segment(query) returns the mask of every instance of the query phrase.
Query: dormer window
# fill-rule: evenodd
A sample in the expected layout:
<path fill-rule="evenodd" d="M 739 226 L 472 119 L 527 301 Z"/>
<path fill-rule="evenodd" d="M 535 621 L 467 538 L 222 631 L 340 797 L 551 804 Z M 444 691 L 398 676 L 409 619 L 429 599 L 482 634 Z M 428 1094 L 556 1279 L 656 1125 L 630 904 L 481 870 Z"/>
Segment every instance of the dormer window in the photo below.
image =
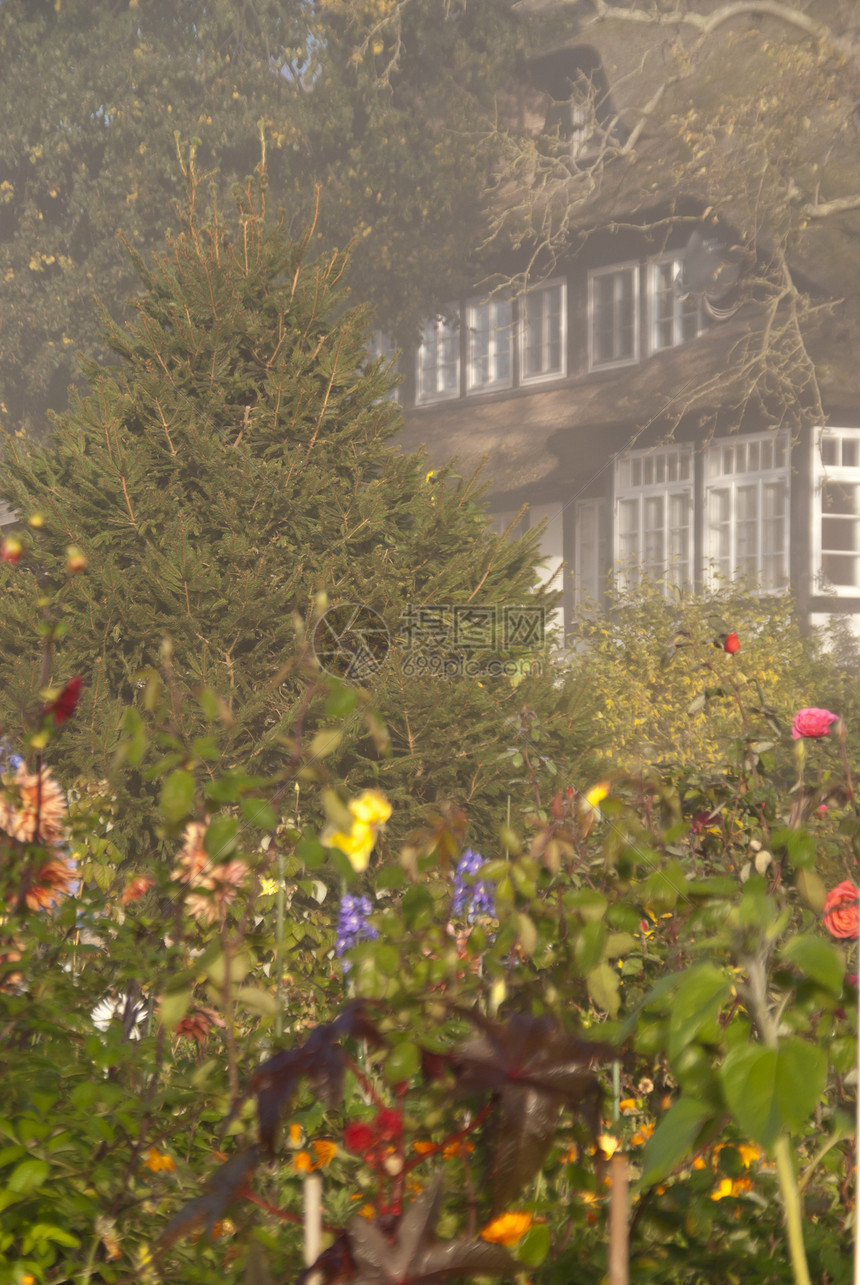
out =
<path fill-rule="evenodd" d="M 460 392 L 460 339 L 459 326 L 456 321 L 437 317 L 427 322 L 423 329 L 417 356 L 417 401 L 421 403 L 458 397 Z"/>
<path fill-rule="evenodd" d="M 520 329 L 521 343 L 521 383 L 527 383 L 564 376 L 566 369 L 566 290 L 564 280 L 556 279 L 528 289 L 521 301 L 522 317 Z"/>
<path fill-rule="evenodd" d="M 672 257 L 658 260 L 649 264 L 647 269 L 648 277 L 649 349 L 652 353 L 673 347 L 696 337 L 702 329 L 702 313 L 700 300 L 693 296 L 679 297 L 675 282 L 680 270 L 681 262 L 678 258 Z"/>
<path fill-rule="evenodd" d="M 513 306 L 509 299 L 470 302 L 467 309 L 468 345 L 467 389 L 470 393 L 487 392 L 511 387 L 513 380 Z"/>
<path fill-rule="evenodd" d="M 639 266 L 635 263 L 594 270 L 589 275 L 589 367 L 593 369 L 629 364 L 639 360 Z"/>

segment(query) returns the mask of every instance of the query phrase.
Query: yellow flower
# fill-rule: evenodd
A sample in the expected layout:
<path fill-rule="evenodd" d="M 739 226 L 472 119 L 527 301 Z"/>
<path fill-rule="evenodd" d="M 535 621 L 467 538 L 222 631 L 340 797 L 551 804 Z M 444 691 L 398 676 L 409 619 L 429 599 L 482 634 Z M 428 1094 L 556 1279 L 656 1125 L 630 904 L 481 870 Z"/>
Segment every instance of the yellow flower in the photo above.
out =
<path fill-rule="evenodd" d="M 320 837 L 324 845 L 340 849 L 348 858 L 355 871 L 362 872 L 367 868 L 379 829 L 391 816 L 392 808 L 386 797 L 378 791 L 368 790 L 349 803 L 349 811 L 355 819 L 349 832 L 332 830 L 329 826 Z"/>
<path fill-rule="evenodd" d="M 607 1158 L 612 1156 L 620 1146 L 620 1141 L 612 1135 L 606 1134 L 601 1134 L 598 1138 L 598 1146 Z"/>
<path fill-rule="evenodd" d="M 368 824 L 384 824 L 390 817 L 392 813 L 391 805 L 387 799 L 381 792 L 374 790 L 368 790 L 349 804 L 349 808 L 358 821 Z"/>
<path fill-rule="evenodd" d="M 321 1168 L 326 1168 L 338 1153 L 338 1149 L 337 1145 L 333 1140 L 327 1139 L 320 1139 L 313 1142 L 312 1146 L 316 1156 L 316 1167 Z"/>
<path fill-rule="evenodd" d="M 175 1162 L 169 1154 L 160 1152 L 157 1148 L 151 1147 L 142 1155 L 142 1163 L 154 1173 L 162 1171 L 174 1172 L 176 1168 Z"/>
<path fill-rule="evenodd" d="M 727 1177 L 721 1180 L 718 1187 L 710 1195 L 711 1200 L 718 1201 L 726 1197 L 738 1196 L 744 1194 L 750 1190 L 752 1186 L 751 1179 L 745 1178 L 733 1180 Z"/>
<path fill-rule="evenodd" d="M 300 1147 L 303 1135 L 302 1125 L 297 1122 L 291 1122 L 289 1126 L 289 1145 L 294 1148 Z"/>
<path fill-rule="evenodd" d="M 260 881 L 260 889 L 261 895 L 275 895 L 278 890 L 278 880 L 264 877 Z"/>
<path fill-rule="evenodd" d="M 494 1219 L 481 1230 L 480 1235 L 485 1241 L 509 1247 L 519 1241 L 533 1223 L 533 1215 L 526 1211 L 510 1211 L 500 1215 Z"/>
<path fill-rule="evenodd" d="M 610 791 L 610 783 L 602 780 L 585 793 L 584 798 L 585 802 L 592 808 L 597 808 L 600 803 L 607 797 Z"/>
<path fill-rule="evenodd" d="M 619 1106 L 619 1110 L 623 1112 L 628 1111 L 632 1112 L 636 1110 L 636 1100 L 631 1098 L 621 1099 Z"/>
<path fill-rule="evenodd" d="M 761 1158 L 761 1152 L 757 1147 L 751 1144 L 741 1143 L 736 1148 L 741 1157 L 744 1167 L 749 1168 L 751 1164 Z"/>
<path fill-rule="evenodd" d="M 700 1155 L 693 1158 L 692 1167 L 697 1170 L 701 1170 L 707 1168 L 707 1161 Z"/>

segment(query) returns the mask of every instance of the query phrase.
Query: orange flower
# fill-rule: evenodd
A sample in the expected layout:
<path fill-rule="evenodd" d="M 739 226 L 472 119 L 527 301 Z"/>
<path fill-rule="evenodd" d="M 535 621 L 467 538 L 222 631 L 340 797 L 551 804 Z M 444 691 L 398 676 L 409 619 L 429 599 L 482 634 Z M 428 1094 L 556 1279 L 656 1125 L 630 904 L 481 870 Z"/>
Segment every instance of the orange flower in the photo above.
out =
<path fill-rule="evenodd" d="M 71 860 L 60 858 L 45 862 L 37 871 L 25 895 L 26 906 L 33 911 L 52 907 L 58 904 L 61 898 L 70 894 L 76 877 L 76 868 Z"/>
<path fill-rule="evenodd" d="M 326 1168 L 338 1153 L 338 1149 L 337 1145 L 333 1140 L 327 1139 L 319 1139 L 313 1141 L 312 1146 L 316 1156 L 316 1168 Z"/>
<path fill-rule="evenodd" d="M 414 1152 L 421 1156 L 434 1154 L 438 1149 L 437 1145 L 431 1141 L 427 1140 L 417 1140 L 412 1143 L 412 1148 Z"/>
<path fill-rule="evenodd" d="M 510 1247 L 520 1240 L 530 1228 L 533 1222 L 533 1215 L 526 1211 L 508 1211 L 495 1218 L 480 1231 L 481 1238 L 488 1242 Z"/>
<path fill-rule="evenodd" d="M 459 1157 L 464 1157 L 474 1151 L 474 1144 L 467 1139 L 460 1139 L 446 1145 L 443 1149 L 443 1158 L 448 1159 Z"/>
<path fill-rule="evenodd" d="M 161 1152 L 156 1147 L 151 1147 L 142 1155 L 142 1163 L 154 1173 L 162 1171 L 174 1172 L 176 1168 L 175 1162 L 169 1154 Z"/>
<path fill-rule="evenodd" d="M 127 905 L 140 899 L 153 885 L 154 881 L 151 877 L 145 876 L 135 876 L 129 880 L 125 887 L 121 896 L 121 901 L 123 906 Z"/>
<path fill-rule="evenodd" d="M 296 1172 L 310 1173 L 315 1167 L 311 1156 L 309 1152 L 303 1150 L 296 1153 L 293 1159 L 293 1166 Z"/>
<path fill-rule="evenodd" d="M 655 1122 L 644 1122 L 640 1128 L 631 1138 L 631 1145 L 636 1146 L 644 1146 L 647 1141 L 654 1132 L 655 1126 Z"/>
<path fill-rule="evenodd" d="M 41 771 L 41 788 L 39 775 L 29 773 L 23 762 L 14 775 L 11 794 L 7 797 L 0 796 L 0 828 L 13 838 L 22 842 L 34 842 L 40 839 L 49 842 L 59 839 L 62 835 L 66 809 L 65 795 L 44 766 Z"/>
<path fill-rule="evenodd" d="M 188 1014 L 179 1021 L 174 1030 L 174 1036 L 196 1041 L 198 1048 L 205 1043 L 213 1025 L 224 1027 L 225 1023 L 215 1009 L 201 1007 Z"/>

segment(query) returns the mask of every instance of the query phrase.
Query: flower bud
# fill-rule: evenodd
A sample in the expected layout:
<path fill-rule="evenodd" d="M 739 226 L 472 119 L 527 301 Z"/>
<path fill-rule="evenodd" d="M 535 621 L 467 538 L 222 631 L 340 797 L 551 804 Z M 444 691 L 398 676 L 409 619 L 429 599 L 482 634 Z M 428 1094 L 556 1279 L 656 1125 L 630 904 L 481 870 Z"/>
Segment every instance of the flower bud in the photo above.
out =
<path fill-rule="evenodd" d="M 87 565 L 87 561 L 85 556 L 79 547 L 72 545 L 67 548 L 66 553 L 66 567 L 69 575 L 73 576 L 85 570 Z"/>
<path fill-rule="evenodd" d="M 44 527 L 44 518 L 42 514 L 37 512 L 32 514 L 28 519 L 28 525 L 33 529 L 37 530 Z"/>
<path fill-rule="evenodd" d="M 8 563 L 14 566 L 19 562 L 23 552 L 23 546 L 20 540 L 14 534 L 3 538 L 2 543 L 0 543 L 0 561 Z"/>

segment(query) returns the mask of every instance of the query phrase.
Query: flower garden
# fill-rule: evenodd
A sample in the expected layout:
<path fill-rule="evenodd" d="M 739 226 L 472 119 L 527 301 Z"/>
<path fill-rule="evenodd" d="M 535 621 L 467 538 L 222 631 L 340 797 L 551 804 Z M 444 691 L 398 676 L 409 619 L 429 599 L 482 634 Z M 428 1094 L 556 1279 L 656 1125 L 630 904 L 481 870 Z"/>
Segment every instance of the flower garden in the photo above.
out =
<path fill-rule="evenodd" d="M 147 764 L 175 861 L 128 870 L 110 837 L 117 789 L 108 779 L 63 792 L 50 769 L 52 749 L 79 713 L 80 680 L 44 691 L 26 745 L 3 744 L 0 840 L 5 911 L 0 929 L 3 1095 L 0 1123 L 0 1253 L 9 1282 L 233 1281 L 400 1282 L 478 1278 L 525 1281 L 850 1281 L 854 1230 L 858 892 L 854 876 L 860 839 L 846 725 L 835 711 L 802 707 L 782 734 L 761 740 L 752 705 L 721 769 L 702 774 L 620 770 L 543 795 L 535 780 L 528 834 L 506 824 L 468 848 L 456 813 L 414 832 L 396 851 L 386 839 L 392 804 L 373 786 L 351 797 L 334 781 L 310 784 L 294 765 L 277 780 L 208 769 L 203 745 L 179 745 L 170 729 L 171 681 L 150 679 L 144 718 L 129 714 L 116 772 Z M 729 631 L 702 664 L 740 705 L 745 701 L 743 637 Z M 350 715 L 351 691 L 317 669 L 313 680 L 333 720 Z M 303 820 L 304 790 L 313 791 L 327 819 L 322 826 Z M 199 694 L 218 737 L 217 704 Z M 17 565 L 18 540 L 2 556 Z"/>

